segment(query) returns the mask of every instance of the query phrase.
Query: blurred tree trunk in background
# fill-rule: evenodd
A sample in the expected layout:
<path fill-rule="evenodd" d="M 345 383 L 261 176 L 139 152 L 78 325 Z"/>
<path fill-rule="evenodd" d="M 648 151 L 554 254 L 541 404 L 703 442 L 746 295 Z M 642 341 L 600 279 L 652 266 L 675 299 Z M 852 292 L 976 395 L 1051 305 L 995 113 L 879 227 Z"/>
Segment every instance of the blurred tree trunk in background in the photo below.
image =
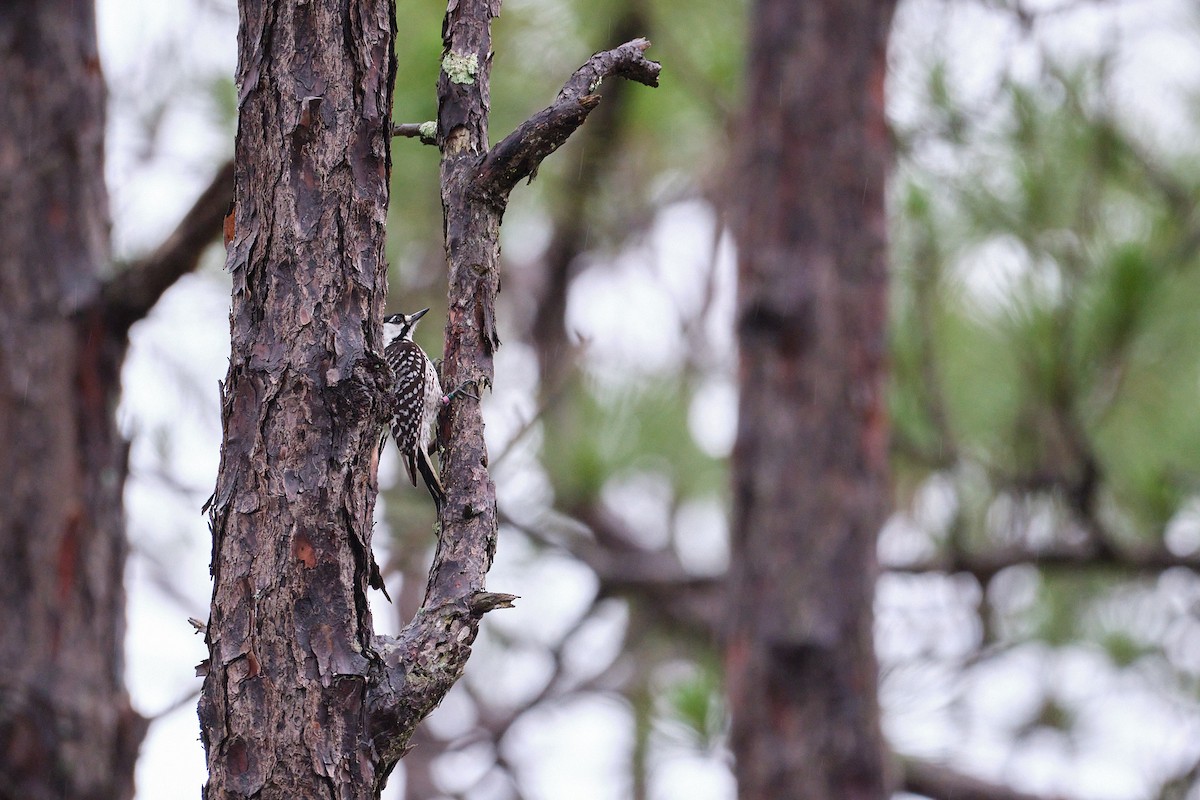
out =
<path fill-rule="evenodd" d="M 740 253 L 737 328 L 740 345 L 739 424 L 733 459 L 734 502 L 726 666 L 733 721 L 732 740 L 740 797 L 850 800 L 887 797 L 872 637 L 872 604 L 876 567 L 876 536 L 888 514 L 887 437 L 884 403 L 886 296 L 884 189 L 890 155 L 882 94 L 893 0 L 759 0 L 753 10 L 746 110 L 740 132 L 737 200 L 734 215 Z"/>
<path fill-rule="evenodd" d="M 98 57 L 94 13 L 90 2 L 33 0 L 0 5 L 0 214 L 0 475 L 5 483 L 0 515 L 0 798 L 127 798 L 133 795 L 133 767 L 145 723 L 131 708 L 123 683 L 125 541 L 122 505 L 127 449 L 113 418 L 125 345 L 124 328 L 110 326 L 96 303 L 101 291 L 100 271 L 109 263 L 108 203 L 103 165 L 105 91 Z"/>

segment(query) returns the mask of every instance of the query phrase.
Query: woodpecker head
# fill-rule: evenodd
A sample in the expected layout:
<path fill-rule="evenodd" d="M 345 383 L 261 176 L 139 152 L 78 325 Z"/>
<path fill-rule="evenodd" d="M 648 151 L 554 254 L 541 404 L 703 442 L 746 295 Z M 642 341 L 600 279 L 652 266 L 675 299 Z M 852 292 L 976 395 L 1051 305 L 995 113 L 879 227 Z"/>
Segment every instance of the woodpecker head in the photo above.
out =
<path fill-rule="evenodd" d="M 389 343 L 398 339 L 411 340 L 419 319 L 431 309 L 426 308 L 410 315 L 398 313 L 385 316 L 383 320 L 383 330 L 385 343 Z"/>

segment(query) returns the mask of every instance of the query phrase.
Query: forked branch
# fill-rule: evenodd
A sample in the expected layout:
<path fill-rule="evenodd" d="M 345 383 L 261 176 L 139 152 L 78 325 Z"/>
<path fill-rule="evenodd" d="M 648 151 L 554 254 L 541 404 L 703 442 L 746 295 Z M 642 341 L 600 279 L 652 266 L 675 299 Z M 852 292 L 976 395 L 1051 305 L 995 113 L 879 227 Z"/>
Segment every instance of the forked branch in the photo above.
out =
<path fill-rule="evenodd" d="M 644 53 L 651 44 L 646 38 L 638 38 L 610 50 L 595 54 L 569 78 L 552 104 L 528 119 L 510 134 L 490 149 L 479 168 L 476 178 L 476 188 L 503 204 L 512 188 L 522 179 L 533 176 L 541 162 L 563 144 L 600 102 L 600 96 L 594 93 L 605 77 L 620 77 L 653 87 L 657 86 L 661 65 L 646 58 Z"/>
<path fill-rule="evenodd" d="M 434 140 L 442 149 L 441 184 L 448 277 L 447 322 L 441 380 L 446 389 L 467 385 L 484 389 L 492 384 L 497 336 L 495 300 L 500 288 L 499 230 L 509 192 L 577 129 L 600 100 L 593 92 L 605 76 L 619 76 L 655 87 L 661 67 L 642 55 L 650 43 L 641 38 L 593 56 L 566 82 L 554 103 L 489 150 L 487 146 L 491 47 L 490 22 L 499 12 L 499 0 L 450 0 L 443 28 L 444 52 L 439 84 L 437 125 L 391 125 L 391 134 Z M 374 744 L 386 762 L 402 756 L 413 728 L 441 699 L 462 674 L 483 613 L 511 606 L 516 596 L 486 591 L 485 579 L 495 553 L 498 528 L 495 485 L 491 479 L 480 402 L 473 394 L 463 393 L 443 407 L 441 426 L 441 480 L 447 495 L 439 511 L 439 535 L 421 608 L 396 639 L 375 638 L 375 646 L 383 658 L 366 697 Z"/>

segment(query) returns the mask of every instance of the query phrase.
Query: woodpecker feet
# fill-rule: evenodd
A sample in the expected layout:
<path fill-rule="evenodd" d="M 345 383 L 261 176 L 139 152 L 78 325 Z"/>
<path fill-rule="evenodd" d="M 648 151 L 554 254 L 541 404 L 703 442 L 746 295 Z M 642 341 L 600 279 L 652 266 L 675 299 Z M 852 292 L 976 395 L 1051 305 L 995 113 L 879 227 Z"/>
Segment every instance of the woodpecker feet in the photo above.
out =
<path fill-rule="evenodd" d="M 477 379 L 473 379 L 464 382 L 447 394 L 442 397 L 441 404 L 444 408 L 457 396 L 462 395 L 480 402 L 480 397 L 476 394 L 466 390 L 468 386 L 472 386 L 478 393 L 479 389 L 479 383 Z"/>

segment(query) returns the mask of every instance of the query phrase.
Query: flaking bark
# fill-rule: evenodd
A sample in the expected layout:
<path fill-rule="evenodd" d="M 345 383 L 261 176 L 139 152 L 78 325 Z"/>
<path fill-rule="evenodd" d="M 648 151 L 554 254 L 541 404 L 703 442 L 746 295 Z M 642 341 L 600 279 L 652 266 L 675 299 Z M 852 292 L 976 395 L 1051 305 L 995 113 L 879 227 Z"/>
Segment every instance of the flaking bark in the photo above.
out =
<path fill-rule="evenodd" d="M 210 653 L 199 711 L 209 770 L 206 798 L 375 797 L 387 776 L 388 741 L 364 736 L 369 687 L 384 668 L 372 635 L 366 588 L 377 573 L 370 549 L 375 487 L 374 462 L 391 376 L 381 358 L 380 321 L 386 289 L 383 229 L 387 211 L 394 13 L 389 0 L 354 0 L 342 7 L 324 3 L 286 4 L 248 0 L 240 4 L 235 225 L 226 260 L 232 276 L 231 361 L 222 392 L 224 443 L 212 510 L 214 592 L 207 637 Z"/>
<path fill-rule="evenodd" d="M 487 389 L 494 378 L 494 353 L 500 343 L 495 317 L 495 300 L 500 287 L 499 230 L 510 190 L 523 178 L 533 174 L 541 162 L 570 136 L 600 99 L 594 92 L 603 76 L 620 76 L 655 86 L 660 65 L 643 58 L 649 42 L 641 38 L 594 56 L 570 77 L 552 105 L 529 119 L 489 151 L 487 126 L 490 96 L 490 20 L 499 13 L 499 2 L 468 0 L 450 3 L 444 26 L 444 66 L 438 82 L 439 110 L 437 133 L 442 152 L 441 179 L 449 287 L 442 383 L 448 391 L 465 384 Z M 495 487 L 490 478 L 479 402 L 464 394 L 455 398 L 443 418 L 443 482 L 448 494 L 440 519 L 441 532 L 427 588 L 425 607 L 438 608 L 484 591 L 484 579 L 495 553 L 497 526 Z M 473 73 L 461 66 L 477 64 Z"/>
<path fill-rule="evenodd" d="M 382 248 L 390 163 L 393 8 L 388 0 L 353 0 L 345 15 L 320 4 L 289 5 L 242 0 L 239 42 L 239 128 L 236 152 L 236 219 L 226 261 L 233 278 L 231 367 L 222 388 L 224 438 L 218 482 L 211 503 L 214 591 L 207 637 L 210 650 L 200 712 L 210 775 L 206 797 L 376 797 L 416 728 L 463 672 L 482 614 L 512 605 L 513 595 L 486 592 L 483 582 L 496 548 L 495 488 L 489 476 L 479 400 L 458 394 L 444 415 L 443 482 L 448 493 L 439 519 L 439 540 L 423 605 L 396 639 L 373 635 L 365 588 L 378 574 L 371 553 L 371 519 L 376 494 L 374 450 L 391 409 L 390 376 L 378 354 L 386 274 Z M 468 382 L 479 391 L 491 386 L 497 337 L 494 306 L 499 287 L 498 234 L 506 193 L 481 187 L 478 169 L 486 154 L 490 25 L 499 3 L 450 2 L 445 25 L 446 58 L 439 84 L 439 120 L 450 300 L 442 384 L 449 390 Z"/>

